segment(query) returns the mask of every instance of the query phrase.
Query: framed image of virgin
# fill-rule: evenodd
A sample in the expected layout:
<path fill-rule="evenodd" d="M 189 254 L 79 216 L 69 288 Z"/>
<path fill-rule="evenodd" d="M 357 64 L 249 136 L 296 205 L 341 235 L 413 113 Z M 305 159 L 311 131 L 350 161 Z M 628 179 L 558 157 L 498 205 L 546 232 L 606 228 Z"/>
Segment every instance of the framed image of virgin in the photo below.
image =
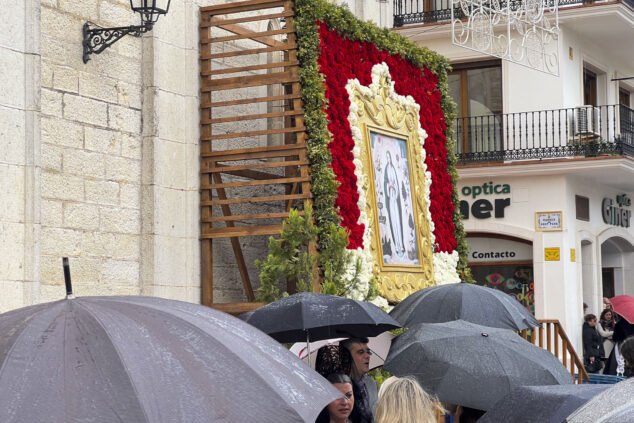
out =
<path fill-rule="evenodd" d="M 374 174 L 374 185 L 376 196 L 383 265 L 420 265 L 418 244 L 411 187 L 410 169 L 407 151 L 407 140 L 370 130 L 370 141 Z"/>
<path fill-rule="evenodd" d="M 376 279 L 380 295 L 392 302 L 398 302 L 417 290 L 434 285 L 435 267 L 433 224 L 429 207 L 429 188 L 431 184 L 431 176 L 424 163 L 425 153 L 423 146 L 427 134 L 420 126 L 417 105 L 394 92 L 387 65 L 376 65 L 372 75 L 373 83 L 369 86 L 363 86 L 356 80 L 349 81 L 347 88 L 351 102 L 349 120 L 355 144 L 353 151 L 360 214 L 359 221 L 364 224 L 363 248 L 356 251 L 365 269 L 372 268 L 372 276 Z"/>

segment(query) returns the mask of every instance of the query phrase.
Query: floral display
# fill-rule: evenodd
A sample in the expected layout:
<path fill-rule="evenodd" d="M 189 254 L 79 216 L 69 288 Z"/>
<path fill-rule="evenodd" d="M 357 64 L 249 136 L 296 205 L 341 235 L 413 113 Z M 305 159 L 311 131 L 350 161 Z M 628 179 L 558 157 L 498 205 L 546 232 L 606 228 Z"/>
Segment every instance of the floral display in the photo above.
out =
<path fill-rule="evenodd" d="M 452 181 L 447 171 L 446 124 L 440 101 L 442 96 L 437 88 L 437 77 L 427 68 L 422 70 L 403 58 L 379 50 L 374 44 L 346 39 L 322 23 L 320 25 L 321 53 L 318 60 L 321 72 L 325 77 L 328 123 L 328 128 L 334 140 L 328 146 L 332 156 L 332 166 L 336 179 L 340 183 L 335 204 L 342 218 L 342 225 L 350 231 L 350 250 L 363 247 L 364 224 L 359 221 L 360 211 L 358 205 L 359 197 L 354 169 L 353 154 L 354 142 L 348 119 L 350 104 L 345 86 L 350 79 L 358 79 L 361 85 L 368 86 L 371 82 L 371 72 L 374 65 L 385 62 L 389 69 L 398 94 L 411 96 L 420 107 L 420 123 L 425 129 L 429 138 L 425 146 L 426 154 L 425 162 L 432 174 L 433 183 L 430 188 L 430 210 L 435 227 L 436 252 L 451 252 L 456 249 L 455 228 L 453 221 L 454 205 L 452 201 Z"/>

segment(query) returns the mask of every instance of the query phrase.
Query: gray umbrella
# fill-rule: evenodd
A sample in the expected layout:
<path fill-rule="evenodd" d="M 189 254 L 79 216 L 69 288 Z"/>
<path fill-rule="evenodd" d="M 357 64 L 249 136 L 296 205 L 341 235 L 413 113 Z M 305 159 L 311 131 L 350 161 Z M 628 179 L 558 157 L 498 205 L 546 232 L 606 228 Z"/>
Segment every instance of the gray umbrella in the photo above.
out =
<path fill-rule="evenodd" d="M 569 414 L 609 387 L 609 385 L 595 384 L 572 384 L 568 385 L 522 386 L 514 389 L 497 403 L 483 416 L 479 419 L 477 423 L 498 423 L 503 422 L 526 423 L 563 423 Z"/>
<path fill-rule="evenodd" d="M 572 383 L 572 377 L 566 368 L 549 352 L 526 341 L 514 332 L 509 330 L 481 326 L 461 320 L 451 322 L 414 325 L 393 340 L 384 368 L 396 376 L 413 375 L 425 389 L 434 394 L 443 402 L 465 406 L 483 410 L 487 410 L 514 388 L 523 385 L 548 385 Z"/>
<path fill-rule="evenodd" d="M 148 297 L 84 297 L 27 307 L 0 315 L 0 422 L 135 422 L 313 422 L 323 407 L 341 395 L 332 385 L 268 336 L 230 315 L 199 305 Z"/>
<path fill-rule="evenodd" d="M 281 299 L 266 305 L 254 311 L 248 316 L 239 316 L 245 321 L 263 331 L 273 338 L 283 343 L 305 341 L 309 338 L 312 341 L 354 336 L 359 337 L 372 337 L 391 329 L 401 328 L 400 324 L 378 307 L 371 303 L 330 295 L 307 292 L 301 292 Z"/>
<path fill-rule="evenodd" d="M 423 289 L 408 296 L 391 311 L 390 315 L 405 327 L 420 323 L 441 323 L 460 319 L 480 325 L 515 330 L 520 330 L 540 326 L 539 322 L 513 297 L 501 291 L 464 282 L 436 286 Z"/>
<path fill-rule="evenodd" d="M 634 378 L 630 378 L 613 385 L 608 389 L 596 396 L 571 414 L 565 422 L 572 423 L 630 423 L 634 422 Z"/>

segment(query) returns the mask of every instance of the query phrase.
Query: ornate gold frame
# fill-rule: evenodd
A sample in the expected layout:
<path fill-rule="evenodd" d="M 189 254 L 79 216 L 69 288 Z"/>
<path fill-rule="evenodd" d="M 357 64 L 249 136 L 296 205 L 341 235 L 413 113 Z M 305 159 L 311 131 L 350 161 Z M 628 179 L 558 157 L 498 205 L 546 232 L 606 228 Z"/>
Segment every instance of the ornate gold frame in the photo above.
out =
<path fill-rule="evenodd" d="M 425 193 L 425 171 L 422 160 L 421 141 L 419 137 L 418 111 L 415 104 L 407 104 L 397 101 L 388 75 L 383 74 L 378 85 L 371 86 L 371 92 L 357 86 L 352 88 L 350 101 L 357 106 L 357 120 L 355 125 L 362 133 L 363 141 L 358 146 L 360 150 L 359 158 L 362 164 L 363 173 L 366 177 L 362 185 L 366 195 L 366 212 L 372 233 L 370 251 L 373 257 L 373 272 L 379 286 L 379 293 L 390 302 L 399 302 L 412 293 L 425 287 L 434 285 L 433 246 L 428 218 L 429 214 Z M 374 178 L 374 168 L 371 151 L 371 131 L 406 141 L 410 176 L 410 182 L 419 255 L 419 265 L 396 265 L 384 264 L 378 218 L 378 211 Z"/>

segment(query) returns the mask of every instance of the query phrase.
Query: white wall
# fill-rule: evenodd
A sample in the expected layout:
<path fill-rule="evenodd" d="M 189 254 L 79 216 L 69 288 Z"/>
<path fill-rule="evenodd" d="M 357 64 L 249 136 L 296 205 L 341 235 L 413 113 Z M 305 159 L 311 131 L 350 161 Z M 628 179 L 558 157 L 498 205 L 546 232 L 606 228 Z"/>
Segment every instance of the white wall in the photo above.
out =
<path fill-rule="evenodd" d="M 589 303 L 589 312 L 598 313 L 601 309 L 602 288 L 601 283 L 601 267 L 616 267 L 619 271 L 615 275 L 617 291 L 630 292 L 634 290 L 634 275 L 628 260 L 633 253 L 629 251 L 614 257 L 601 257 L 601 244 L 606 240 L 618 236 L 631 243 L 634 249 L 634 230 L 608 225 L 603 222 L 601 212 L 601 202 L 604 197 L 614 198 L 623 192 L 597 183 L 590 179 L 575 175 L 552 175 L 539 177 L 498 177 L 461 179 L 458 184 L 459 194 L 464 186 L 480 185 L 491 180 L 495 184 L 509 184 L 511 188 L 511 205 L 505 209 L 505 218 L 476 219 L 472 216 L 464 222 L 465 231 L 508 235 L 532 241 L 535 291 L 535 310 L 537 318 L 548 319 L 558 319 L 563 325 L 570 339 L 580 348 L 582 313 L 582 302 Z M 564 230 L 557 232 L 535 232 L 535 215 L 537 211 L 563 211 Z M 575 216 L 575 194 L 590 198 L 590 222 L 577 220 Z M 544 261 L 544 248 L 560 248 L 560 261 Z M 481 195 L 477 198 L 494 199 L 508 197 L 508 193 L 497 195 Z M 575 249 L 576 261 L 571 262 L 571 249 Z M 465 198 L 461 193 L 461 199 L 473 204 L 474 198 Z M 627 192 L 631 198 L 634 192 Z"/>

